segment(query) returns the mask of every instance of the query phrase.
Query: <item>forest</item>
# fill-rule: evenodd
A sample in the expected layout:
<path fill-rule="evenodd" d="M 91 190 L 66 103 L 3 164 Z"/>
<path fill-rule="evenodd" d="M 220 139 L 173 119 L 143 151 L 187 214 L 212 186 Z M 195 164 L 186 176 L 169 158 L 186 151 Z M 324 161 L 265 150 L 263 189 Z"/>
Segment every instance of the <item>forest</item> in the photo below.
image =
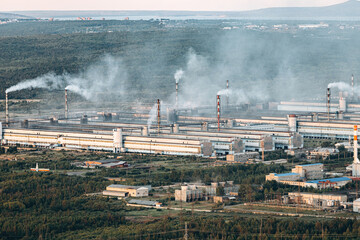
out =
<path fill-rule="evenodd" d="M 212 68 L 219 69 L 215 77 L 230 79 L 233 87 L 242 88 L 250 84 L 262 83 L 271 90 L 268 94 L 273 98 L 281 97 L 288 98 L 298 94 L 305 96 L 312 94 L 322 94 L 328 83 L 336 81 L 350 81 L 351 74 L 359 75 L 360 63 L 356 57 L 359 53 L 358 33 L 354 31 L 344 31 L 340 33 L 336 29 L 339 23 L 331 23 L 331 31 L 321 30 L 288 32 L 256 31 L 241 28 L 229 31 L 223 30 L 224 21 L 181 21 L 165 26 L 156 21 L 90 21 L 86 22 L 70 21 L 59 21 L 55 22 L 28 22 L 0 25 L 0 98 L 4 98 L 4 90 L 21 81 L 34 78 L 50 72 L 57 74 L 77 73 L 94 64 L 106 55 L 118 57 L 123 61 L 128 77 L 128 90 L 132 91 L 131 96 L 152 98 L 156 96 L 164 98 L 171 94 L 173 86 L 173 75 L 178 68 L 191 68 L 188 56 L 190 50 L 204 58 Z M 32 89 L 12 93 L 10 98 L 32 98 L 44 96 L 44 92 L 37 89 Z M 96 32 L 84 31 L 92 27 L 106 29 Z M 288 92 L 276 92 L 283 86 L 289 87 Z M 236 26 L 241 26 L 246 23 L 233 21 Z M 212 81 L 225 81 L 225 79 L 212 79 Z M 50 32 L 55 29 L 63 29 L 58 32 Z M 202 69 L 200 73 L 206 73 L 206 69 Z M 111 26 L 116 26 L 115 29 L 107 29 Z M 212 77 L 207 75 L 198 77 Z"/>
<path fill-rule="evenodd" d="M 25 154 L 20 150 L 14 149 L 10 152 L 1 154 L 0 157 L 11 159 L 16 155 L 17 161 L 0 161 L 0 239 L 158 239 L 170 239 L 183 237 L 185 233 L 184 227 L 187 222 L 189 239 L 330 239 L 357 239 L 360 235 L 360 221 L 350 218 L 329 219 L 295 218 L 235 213 L 227 212 L 200 213 L 196 212 L 175 211 L 163 209 L 151 210 L 126 206 L 123 200 L 112 199 L 92 194 L 104 190 L 106 186 L 113 183 L 105 177 L 119 177 L 127 179 L 123 184 L 150 184 L 154 187 L 183 181 L 187 182 L 198 181 L 204 182 L 234 180 L 236 184 L 240 184 L 239 195 L 243 202 L 250 202 L 268 199 L 284 192 L 297 191 L 297 187 L 286 186 L 275 182 L 264 182 L 264 175 L 270 172 L 288 172 L 288 166 L 280 165 L 239 165 L 216 167 L 206 167 L 207 159 L 188 157 L 177 157 L 150 155 L 123 155 L 123 159 L 132 164 L 152 164 L 151 172 L 135 168 L 127 170 L 109 169 L 94 169 L 83 176 L 67 175 L 66 171 L 80 171 L 70 164 L 73 160 L 100 159 L 107 156 L 103 153 L 54 152 L 47 150 Z M 30 172 L 29 168 L 34 165 L 34 161 L 53 170 L 49 173 Z M 315 191 L 310 189 L 301 189 L 301 191 Z M 179 163 L 184 167 L 175 167 Z M 173 165 L 165 164 L 172 161 Z"/>

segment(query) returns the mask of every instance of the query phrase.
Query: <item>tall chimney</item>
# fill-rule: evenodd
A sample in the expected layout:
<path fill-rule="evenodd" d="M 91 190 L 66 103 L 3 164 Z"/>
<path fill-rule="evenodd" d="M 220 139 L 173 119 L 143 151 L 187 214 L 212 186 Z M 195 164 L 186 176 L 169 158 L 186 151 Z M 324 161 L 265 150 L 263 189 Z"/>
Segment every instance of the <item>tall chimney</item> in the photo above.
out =
<path fill-rule="evenodd" d="M 330 88 L 327 88 L 327 109 L 328 117 L 328 121 L 330 121 Z"/>
<path fill-rule="evenodd" d="M 175 106 L 176 110 L 178 107 L 178 82 L 176 82 L 176 93 Z"/>
<path fill-rule="evenodd" d="M 358 158 L 358 148 L 357 133 L 357 125 L 354 125 L 354 145 L 353 143 L 354 147 L 354 163 L 360 163 L 359 159 Z"/>
<path fill-rule="evenodd" d="M 68 96 L 67 89 L 65 89 L 65 119 L 68 119 Z"/>
<path fill-rule="evenodd" d="M 9 119 L 8 104 L 8 94 L 6 91 L 5 109 L 6 121 L 6 123 L 9 123 Z"/>
<path fill-rule="evenodd" d="M 160 134 L 160 120 L 161 122 L 160 115 L 160 99 L 157 99 L 157 120 L 158 130 L 158 134 Z"/>
<path fill-rule="evenodd" d="M 229 92 L 228 93 L 226 99 L 227 108 L 229 108 Z M 226 85 L 227 91 L 229 91 L 229 85 L 229 81 L 228 79 Z"/>
<path fill-rule="evenodd" d="M 352 90 L 351 96 L 354 100 L 354 75 L 352 74 L 351 80 L 351 84 Z"/>
<path fill-rule="evenodd" d="M 218 126 L 218 131 L 220 131 L 220 95 L 217 95 L 217 112 Z"/>

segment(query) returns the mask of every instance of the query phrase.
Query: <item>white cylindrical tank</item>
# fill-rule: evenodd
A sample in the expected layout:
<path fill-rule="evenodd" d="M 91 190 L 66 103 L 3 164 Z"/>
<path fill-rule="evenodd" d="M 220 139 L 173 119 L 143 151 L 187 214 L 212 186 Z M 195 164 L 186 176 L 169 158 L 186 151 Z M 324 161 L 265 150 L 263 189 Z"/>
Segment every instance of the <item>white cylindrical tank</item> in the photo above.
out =
<path fill-rule="evenodd" d="M 179 124 L 174 124 L 174 131 L 173 129 L 174 133 L 179 133 Z"/>
<path fill-rule="evenodd" d="M 347 107 L 345 98 L 341 97 L 339 100 L 339 111 L 344 112 L 346 112 Z"/>
<path fill-rule="evenodd" d="M 147 126 L 144 126 L 142 129 L 142 136 L 148 136 L 149 134 L 149 130 Z"/>

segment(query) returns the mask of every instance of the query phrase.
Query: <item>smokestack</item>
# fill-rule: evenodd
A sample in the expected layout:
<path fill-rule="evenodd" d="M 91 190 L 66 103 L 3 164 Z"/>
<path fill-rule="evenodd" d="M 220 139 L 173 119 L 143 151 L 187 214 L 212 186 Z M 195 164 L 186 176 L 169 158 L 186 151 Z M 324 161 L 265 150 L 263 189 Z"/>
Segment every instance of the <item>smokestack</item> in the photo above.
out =
<path fill-rule="evenodd" d="M 6 97 L 5 106 L 6 104 L 5 109 L 6 121 L 7 125 L 9 122 L 9 118 L 8 105 L 8 94 L 6 91 Z"/>
<path fill-rule="evenodd" d="M 218 126 L 218 131 L 220 131 L 220 95 L 217 95 L 217 112 Z"/>
<path fill-rule="evenodd" d="M 228 109 L 229 107 L 229 92 L 228 93 L 228 94 L 226 98 L 226 104 L 228 105 L 226 105 Z M 229 80 L 227 80 L 226 87 L 228 91 L 229 91 L 229 84 Z"/>
<path fill-rule="evenodd" d="M 353 99 L 354 97 L 354 76 L 352 73 L 351 82 L 352 92 L 351 95 Z"/>
<path fill-rule="evenodd" d="M 357 125 L 354 125 L 354 145 L 353 143 L 354 147 L 354 163 L 360 163 L 359 159 L 358 158 L 358 148 L 357 133 Z"/>
<path fill-rule="evenodd" d="M 178 107 L 178 82 L 176 82 L 176 93 L 175 106 L 176 110 Z"/>
<path fill-rule="evenodd" d="M 157 120 L 158 130 L 158 134 L 160 134 L 160 120 L 161 122 L 160 115 L 160 101 L 161 100 L 157 99 Z"/>
<path fill-rule="evenodd" d="M 65 89 L 65 119 L 68 119 L 68 96 L 67 89 Z"/>
<path fill-rule="evenodd" d="M 328 121 L 330 121 L 330 88 L 327 88 L 327 109 L 328 117 Z"/>

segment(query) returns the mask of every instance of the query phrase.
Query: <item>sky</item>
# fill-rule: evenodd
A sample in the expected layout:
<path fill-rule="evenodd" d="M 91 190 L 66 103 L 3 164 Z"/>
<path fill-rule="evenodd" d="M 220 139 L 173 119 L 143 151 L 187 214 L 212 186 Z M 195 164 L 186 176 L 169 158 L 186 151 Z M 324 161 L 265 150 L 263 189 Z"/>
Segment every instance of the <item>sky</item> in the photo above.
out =
<path fill-rule="evenodd" d="M 0 0 L 0 11 L 16 11 L 39 10 L 179 10 L 202 11 L 238 11 L 249 10 L 272 7 L 282 7 L 325 6 L 344 2 L 347 0 L 100 0 L 102 1 L 96 0 Z"/>

